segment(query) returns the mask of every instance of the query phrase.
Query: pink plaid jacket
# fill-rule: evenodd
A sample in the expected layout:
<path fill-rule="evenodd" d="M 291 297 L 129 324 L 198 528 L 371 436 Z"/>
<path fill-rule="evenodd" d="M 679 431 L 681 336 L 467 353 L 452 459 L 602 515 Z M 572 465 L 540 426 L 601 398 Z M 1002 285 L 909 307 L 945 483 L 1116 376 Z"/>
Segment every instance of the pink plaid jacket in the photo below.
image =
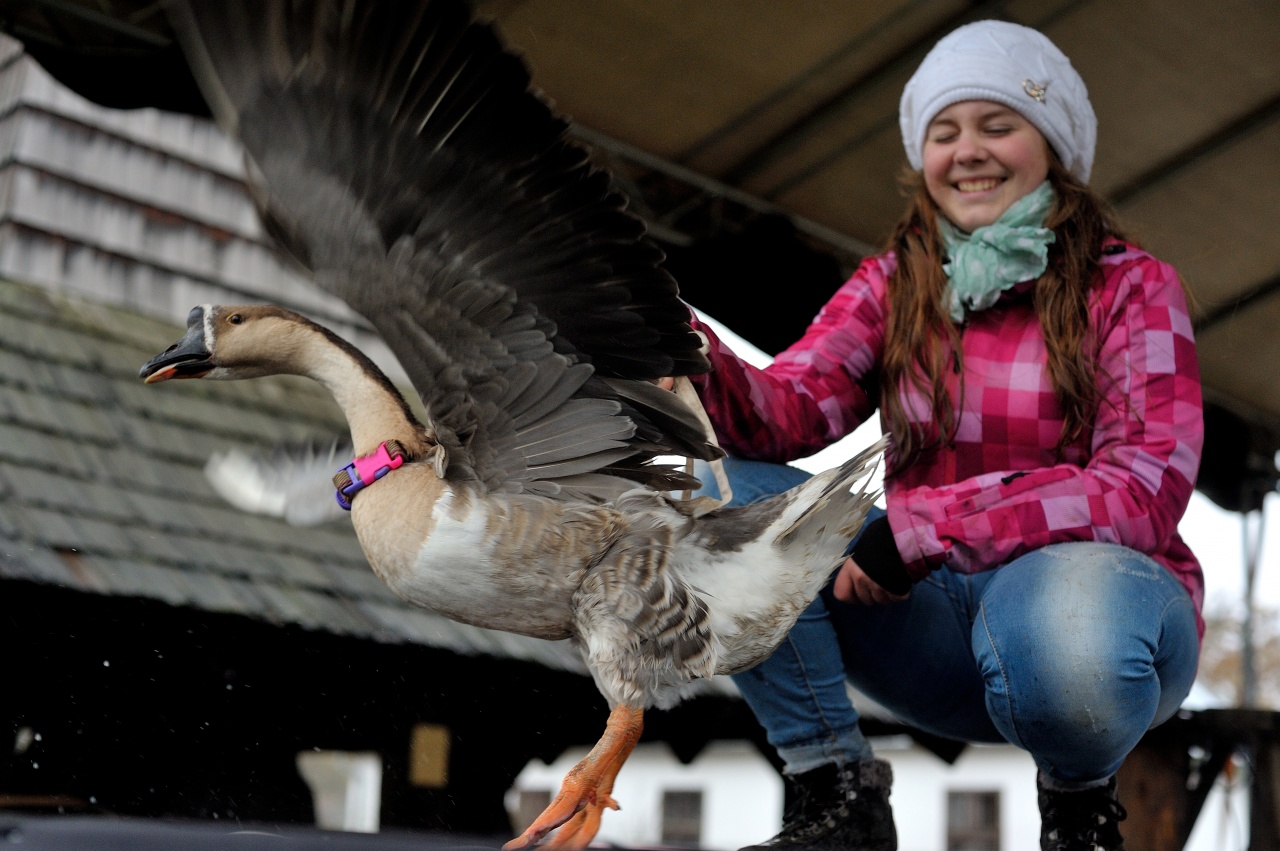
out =
<path fill-rule="evenodd" d="M 1173 267 L 1128 244 L 1109 242 L 1101 262 L 1102 281 L 1091 299 L 1092 325 L 1097 331 L 1103 400 L 1091 433 L 1059 457 L 1055 450 L 1063 417 L 1045 370 L 1046 352 L 1027 283 L 1010 291 L 994 307 L 972 314 L 962 331 L 964 377 L 962 402 L 955 444 L 929 454 L 886 484 L 886 505 L 896 544 L 914 580 L 942 565 L 967 574 L 995 568 L 1024 553 L 1057 542 L 1090 540 L 1121 544 L 1150 555 L 1183 582 L 1199 611 L 1204 597 L 1201 566 L 1175 529 L 1192 493 L 1203 442 L 1201 386 L 1190 318 L 1179 279 Z M 703 324 L 715 372 L 694 381 L 723 446 L 737 456 L 783 463 L 809 455 L 848 434 L 876 410 L 886 314 L 886 287 L 897 261 L 889 254 L 867 258 L 820 312 L 803 337 L 762 370 L 741 361 Z M 906 406 L 923 422 L 930 420 L 928 403 L 911 391 Z M 949 387 L 953 400 L 962 398 L 957 374 Z"/>

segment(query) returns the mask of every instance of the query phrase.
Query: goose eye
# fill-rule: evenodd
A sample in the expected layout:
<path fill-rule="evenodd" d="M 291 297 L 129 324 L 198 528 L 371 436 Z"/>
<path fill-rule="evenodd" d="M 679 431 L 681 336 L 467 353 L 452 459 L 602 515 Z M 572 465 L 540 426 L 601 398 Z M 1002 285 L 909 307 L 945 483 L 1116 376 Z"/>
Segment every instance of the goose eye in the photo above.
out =
<path fill-rule="evenodd" d="M 228 317 L 227 320 L 228 324 L 237 325 L 242 324 L 244 320 L 242 315 L 237 313 L 238 314 L 233 314 Z"/>

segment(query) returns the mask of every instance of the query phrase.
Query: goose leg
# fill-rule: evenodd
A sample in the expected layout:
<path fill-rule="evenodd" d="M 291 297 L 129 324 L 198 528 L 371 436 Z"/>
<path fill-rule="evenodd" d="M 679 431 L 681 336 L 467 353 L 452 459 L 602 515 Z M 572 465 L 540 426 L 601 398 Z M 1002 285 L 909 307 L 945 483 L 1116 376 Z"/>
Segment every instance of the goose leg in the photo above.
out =
<path fill-rule="evenodd" d="M 643 709 L 635 707 L 619 706 L 611 711 L 605 730 L 598 742 L 584 758 L 568 772 L 555 799 L 521 835 L 503 845 L 504 851 L 518 851 L 532 846 L 553 829 L 561 827 L 560 832 L 545 844 L 549 847 L 577 851 L 586 847 L 598 830 L 604 809 L 618 809 L 618 805 L 610 794 L 617 775 L 638 741 L 643 729 Z"/>
<path fill-rule="evenodd" d="M 598 832 L 604 810 L 620 808 L 611 794 L 615 778 L 634 747 L 641 730 L 637 727 L 634 737 L 626 744 L 618 748 L 607 762 L 603 762 L 600 778 L 596 785 L 595 800 L 588 803 L 559 828 L 544 844 L 548 848 L 566 849 L 570 851 L 585 848 Z"/>

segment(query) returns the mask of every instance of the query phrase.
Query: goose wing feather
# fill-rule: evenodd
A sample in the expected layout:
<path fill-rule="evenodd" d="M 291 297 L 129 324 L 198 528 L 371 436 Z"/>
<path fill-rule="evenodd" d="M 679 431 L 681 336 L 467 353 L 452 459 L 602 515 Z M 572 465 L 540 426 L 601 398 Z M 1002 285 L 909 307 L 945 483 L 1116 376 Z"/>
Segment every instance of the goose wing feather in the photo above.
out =
<path fill-rule="evenodd" d="M 268 231 L 318 282 L 369 320 L 395 354 L 419 393 L 437 439 L 446 450 L 448 477 L 479 480 L 491 489 L 522 490 L 538 479 L 587 473 L 618 477 L 610 465 L 671 454 L 713 459 L 720 453 L 675 394 L 620 394 L 625 384 L 710 369 L 659 250 L 605 173 L 566 135 L 567 123 L 531 88 L 528 70 L 460 0 L 413 3 L 360 3 L 353 0 L 175 0 L 171 6 L 176 29 L 217 120 L 245 146 L 251 190 Z M 553 448 L 541 438 L 551 417 L 580 419 Z M 578 398 L 597 403 L 564 407 Z"/>

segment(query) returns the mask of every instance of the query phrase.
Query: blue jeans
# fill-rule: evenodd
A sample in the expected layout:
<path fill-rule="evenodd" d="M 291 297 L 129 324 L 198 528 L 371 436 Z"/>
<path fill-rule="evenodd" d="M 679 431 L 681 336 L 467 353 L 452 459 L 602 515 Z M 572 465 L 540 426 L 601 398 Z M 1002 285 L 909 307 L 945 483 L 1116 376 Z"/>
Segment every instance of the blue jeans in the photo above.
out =
<path fill-rule="evenodd" d="M 848 605 L 833 598 L 830 582 L 769 659 L 732 677 L 792 775 L 828 762 L 848 762 L 873 756 L 845 687 L 846 681 L 916 729 L 966 742 L 1008 742 L 1027 750 L 1052 783 L 1063 788 L 1087 788 L 1109 779 L 1147 730 L 1171 718 L 1189 692 L 1197 671 L 1199 644 L 1193 602 L 1179 582 L 1150 557 L 1119 545 L 1082 542 L 1055 544 L 1026 554 L 994 570 L 968 575 L 941 568 L 915 585 L 906 601 L 883 606 Z M 726 469 L 736 502 L 750 502 L 799 483 L 809 475 L 792 467 L 731 459 Z"/>

